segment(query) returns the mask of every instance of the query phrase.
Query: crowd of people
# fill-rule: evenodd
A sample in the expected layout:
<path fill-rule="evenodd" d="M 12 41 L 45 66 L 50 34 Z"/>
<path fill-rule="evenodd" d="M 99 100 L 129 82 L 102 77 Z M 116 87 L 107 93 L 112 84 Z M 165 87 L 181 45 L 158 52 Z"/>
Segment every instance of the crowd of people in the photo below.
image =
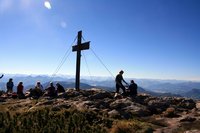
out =
<path fill-rule="evenodd" d="M 56 88 L 53 83 L 54 82 L 50 82 L 48 87 L 44 89 L 41 83 L 39 82 L 41 81 L 37 81 L 35 86 L 26 91 L 26 93 L 23 92 L 25 92 L 23 82 L 20 81 L 17 86 L 17 90 L 15 93 L 13 90 L 14 85 L 13 80 L 11 77 L 6 84 L 6 89 L 7 89 L 5 94 L 8 98 L 9 96 L 14 98 L 18 98 L 17 97 L 21 99 L 28 97 L 38 98 L 42 96 L 56 97 L 58 94 L 59 93 L 65 92 L 65 90 L 63 86 L 59 83 L 56 83 Z M 2 75 L 0 78 L 1 78 L 4 76 Z"/>
<path fill-rule="evenodd" d="M 34 88 L 29 89 L 28 93 L 24 94 L 24 89 L 23 82 L 19 82 L 17 86 L 17 91 L 15 94 L 13 91 L 14 84 L 12 78 L 10 78 L 8 82 L 6 84 L 7 91 L 6 92 L 7 95 L 12 95 L 13 97 L 24 98 L 29 97 L 38 98 L 42 96 L 56 97 L 58 93 L 66 92 L 63 86 L 61 84 L 57 83 L 56 84 L 56 88 L 52 82 L 51 81 L 49 85 L 45 90 L 39 80 L 38 82 L 37 82 Z M 122 69 L 117 75 L 115 79 L 116 85 L 116 90 L 115 97 L 119 95 L 124 96 L 131 96 L 133 97 L 137 95 L 137 90 L 138 86 L 137 85 L 134 81 L 135 80 L 131 80 L 129 85 L 124 79 L 123 76 L 124 71 Z M 122 93 L 120 95 L 120 88 L 122 89 Z M 1 75 L 0 78 L 1 78 L 5 75 Z M 124 82 L 126 85 L 125 87 L 123 84 Z"/>

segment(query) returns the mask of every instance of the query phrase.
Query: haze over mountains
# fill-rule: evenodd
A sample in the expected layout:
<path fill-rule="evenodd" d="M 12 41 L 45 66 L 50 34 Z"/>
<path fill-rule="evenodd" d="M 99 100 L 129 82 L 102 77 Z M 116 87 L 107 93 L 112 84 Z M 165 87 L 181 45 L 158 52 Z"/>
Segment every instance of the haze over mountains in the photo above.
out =
<path fill-rule="evenodd" d="M 152 95 L 159 96 L 181 96 L 193 98 L 198 99 L 200 99 L 200 82 L 187 81 L 175 80 L 162 80 L 142 79 L 134 79 L 136 83 L 137 83 L 139 87 L 138 91 L 144 93 L 148 93 Z M 16 85 L 17 87 L 18 82 L 22 81 L 24 84 L 25 89 L 29 89 L 34 86 L 37 81 L 41 82 L 45 88 L 47 87 L 50 81 L 59 82 L 66 88 L 74 88 L 74 80 L 75 82 L 74 76 L 66 75 L 59 75 L 53 78 L 51 76 L 45 75 L 21 75 L 19 74 L 15 75 L 9 74 L 11 75 L 5 75 L 0 81 L 0 89 L 2 90 L 6 90 L 5 85 L 9 78 L 13 78 L 13 79 L 15 86 L 14 90 L 16 90 Z M 111 91 L 115 91 L 115 84 L 114 79 L 107 77 L 82 77 L 81 82 L 81 88 L 84 89 L 89 89 L 95 87 Z M 124 79 L 128 82 L 132 79 Z"/>

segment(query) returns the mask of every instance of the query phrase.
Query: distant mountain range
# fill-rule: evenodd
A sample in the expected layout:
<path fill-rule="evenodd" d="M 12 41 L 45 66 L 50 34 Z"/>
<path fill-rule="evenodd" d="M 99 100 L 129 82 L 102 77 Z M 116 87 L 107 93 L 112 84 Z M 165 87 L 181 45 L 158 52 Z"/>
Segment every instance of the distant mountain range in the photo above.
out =
<path fill-rule="evenodd" d="M 134 79 L 136 83 L 140 86 L 137 90 L 142 93 L 147 93 L 154 96 L 181 96 L 193 98 L 200 99 L 200 96 L 198 96 L 200 93 L 200 82 L 183 81 L 177 80 L 162 80 L 142 79 Z M 54 83 L 58 82 L 64 86 L 66 88 L 74 88 L 75 85 L 73 76 L 68 75 L 64 75 L 53 77 L 46 75 L 5 75 L 0 81 L 0 88 L 1 90 L 5 90 L 5 85 L 9 78 L 13 78 L 13 79 L 15 86 L 14 90 L 16 90 L 16 85 L 17 87 L 18 82 L 23 81 L 26 90 L 34 87 L 36 82 L 39 81 L 43 84 L 44 88 L 48 86 L 50 81 L 54 81 Z M 115 91 L 115 84 L 114 79 L 107 77 L 92 77 L 92 79 L 87 77 L 81 78 L 81 82 L 80 86 L 82 89 L 99 88 L 111 91 Z M 128 81 L 132 79 L 124 79 Z"/>

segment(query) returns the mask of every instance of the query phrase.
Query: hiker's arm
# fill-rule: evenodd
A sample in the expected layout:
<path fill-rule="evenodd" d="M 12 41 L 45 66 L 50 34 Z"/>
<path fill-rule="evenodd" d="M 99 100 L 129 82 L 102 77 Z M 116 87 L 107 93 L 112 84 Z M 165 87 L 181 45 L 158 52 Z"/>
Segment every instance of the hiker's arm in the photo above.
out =
<path fill-rule="evenodd" d="M 128 85 L 128 84 L 123 78 L 122 81 Z"/>
<path fill-rule="evenodd" d="M 0 77 L 1 78 L 5 75 L 1 74 L 3 75 Z"/>

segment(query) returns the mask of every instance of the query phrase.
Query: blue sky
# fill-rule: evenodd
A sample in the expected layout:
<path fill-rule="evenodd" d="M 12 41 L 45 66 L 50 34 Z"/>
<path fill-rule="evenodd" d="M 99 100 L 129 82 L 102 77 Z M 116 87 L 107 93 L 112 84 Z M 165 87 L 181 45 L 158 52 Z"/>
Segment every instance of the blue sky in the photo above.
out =
<path fill-rule="evenodd" d="M 193 80 L 200 80 L 200 63 L 199 59 L 200 55 L 200 0 L 50 0 L 51 8 L 44 7 L 45 0 L 0 0 L 0 44 L 1 50 L 0 63 L 0 73 L 41 74 L 53 74 L 56 68 L 60 62 L 63 56 L 72 43 L 79 30 L 83 30 L 83 35 L 86 41 L 91 41 L 91 47 L 104 63 L 114 76 L 122 69 L 125 70 L 124 77 L 139 78 L 170 79 Z M 87 61 L 82 57 L 81 75 L 104 76 L 111 76 L 109 72 L 104 68 L 94 55 L 91 50 L 83 51 Z M 66 74 L 75 75 L 75 65 L 76 53 L 71 52 L 66 61 L 57 74 Z M 90 73 L 88 71 L 86 63 L 88 65 Z"/>

